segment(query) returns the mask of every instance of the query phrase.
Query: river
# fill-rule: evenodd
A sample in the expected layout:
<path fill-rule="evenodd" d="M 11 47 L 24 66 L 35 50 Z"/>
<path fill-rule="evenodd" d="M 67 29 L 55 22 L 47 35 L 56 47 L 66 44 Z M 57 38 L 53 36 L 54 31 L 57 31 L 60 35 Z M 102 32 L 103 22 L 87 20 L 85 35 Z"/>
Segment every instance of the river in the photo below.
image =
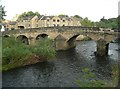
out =
<path fill-rule="evenodd" d="M 118 53 L 117 48 L 118 50 L 118 44 L 116 43 L 110 43 L 109 48 L 109 52 L 107 57 L 100 58 L 95 56 L 94 53 L 96 50 L 96 43 L 93 41 L 83 41 L 81 42 L 77 42 L 77 44 L 76 48 L 68 51 L 61 51 L 57 52 L 56 57 L 56 59 L 52 60 L 47 61 L 49 62 L 40 63 L 36 63 L 38 64 L 23 67 L 14 69 L 4 72 L 3 71 L 2 78 L 3 78 L 2 83 L 3 87 L 78 87 L 76 80 L 80 80 L 81 78 L 84 74 L 82 70 L 82 69 L 87 68 L 89 68 L 93 74 L 94 73 L 97 77 L 97 78 L 103 80 L 107 82 L 112 82 L 112 66 L 117 65 L 118 57 Z"/>

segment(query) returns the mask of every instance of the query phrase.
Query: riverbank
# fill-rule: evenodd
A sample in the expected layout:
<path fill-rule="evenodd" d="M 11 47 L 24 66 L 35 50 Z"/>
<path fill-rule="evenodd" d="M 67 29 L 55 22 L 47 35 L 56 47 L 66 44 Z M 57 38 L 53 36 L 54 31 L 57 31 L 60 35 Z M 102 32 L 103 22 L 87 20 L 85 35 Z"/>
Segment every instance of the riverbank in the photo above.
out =
<path fill-rule="evenodd" d="M 102 80 L 109 84 L 106 85 L 106 87 L 115 87 L 111 84 L 114 83 L 112 77 L 113 73 L 113 69 L 116 73 L 117 67 L 115 69 L 111 68 L 115 65 L 117 66 L 118 54 L 118 51 L 115 50 L 118 48 L 117 44 L 113 43 L 110 43 L 109 48 L 109 56 L 105 57 L 104 56 L 102 60 L 96 60 L 100 58 L 94 55 L 94 53 L 96 50 L 96 43 L 93 41 L 80 41 L 82 42 L 77 42 L 76 48 L 72 50 L 68 51 L 61 51 L 56 53 L 56 57 L 54 61 L 49 61 L 41 63 L 36 63 L 38 64 L 23 67 L 8 71 L 3 72 L 3 77 L 2 75 L 3 81 L 3 87 L 44 87 L 80 87 L 76 82 L 76 80 L 81 80 L 83 79 L 83 83 L 85 80 L 86 79 L 81 77 L 85 75 L 85 74 L 82 70 L 86 68 L 90 68 L 89 69 L 97 78 L 97 80 Z M 116 74 L 114 77 L 114 78 L 118 79 Z M 90 82 L 91 80 L 87 82 L 91 83 Z"/>
<path fill-rule="evenodd" d="M 55 58 L 55 54 L 56 54 L 55 50 L 52 46 L 52 41 L 48 39 L 44 40 L 46 39 L 40 41 L 36 41 L 38 42 L 34 45 L 30 46 L 31 45 L 26 45 L 23 43 L 18 39 L 12 38 L 14 37 L 10 37 L 8 38 L 3 38 L 3 41 L 2 46 L 3 44 L 2 51 L 3 51 L 2 54 L 2 71 L 6 71 L 14 68 L 23 66 L 28 65 L 35 64 L 39 62 L 43 62 L 49 60 L 49 59 L 53 59 Z"/>

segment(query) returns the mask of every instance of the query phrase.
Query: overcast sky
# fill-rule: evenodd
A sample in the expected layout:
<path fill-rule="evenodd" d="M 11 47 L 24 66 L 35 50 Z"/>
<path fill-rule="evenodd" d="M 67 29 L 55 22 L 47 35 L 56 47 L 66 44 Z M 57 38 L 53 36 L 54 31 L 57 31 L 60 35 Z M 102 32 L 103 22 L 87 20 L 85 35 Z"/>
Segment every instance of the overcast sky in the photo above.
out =
<path fill-rule="evenodd" d="M 5 6 L 5 10 L 7 11 L 6 15 L 8 16 L 4 17 L 9 20 L 17 14 L 20 14 L 27 11 L 33 11 L 33 12 L 37 11 L 41 14 L 45 15 L 45 14 L 49 15 L 53 15 L 66 14 L 70 16 L 76 15 L 76 14 L 81 16 L 83 17 L 87 17 L 91 20 L 95 21 L 99 21 L 99 19 L 101 19 L 104 15 L 106 19 L 114 17 L 117 17 L 118 15 L 118 3 L 120 0 L 1 0 L 0 3 L 0 5 L 2 1 L 2 5 Z"/>

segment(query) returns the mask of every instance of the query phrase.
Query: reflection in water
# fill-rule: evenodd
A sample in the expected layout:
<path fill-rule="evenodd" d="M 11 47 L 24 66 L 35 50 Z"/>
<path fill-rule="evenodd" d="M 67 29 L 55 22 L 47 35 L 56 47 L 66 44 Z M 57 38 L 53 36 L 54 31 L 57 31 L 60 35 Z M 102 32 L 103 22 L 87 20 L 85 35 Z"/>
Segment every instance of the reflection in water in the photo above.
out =
<path fill-rule="evenodd" d="M 89 68 L 97 77 L 98 78 L 107 81 L 111 81 L 112 71 L 112 66 L 115 65 L 118 59 L 117 56 L 118 51 L 115 49 L 117 49 L 117 45 L 113 43 L 110 44 L 109 49 L 110 47 L 109 54 L 109 55 L 105 57 L 97 57 L 93 54 L 96 50 L 96 46 L 95 42 L 91 41 L 87 41 L 85 42 L 78 42 L 77 47 L 74 49 L 73 49 L 66 51 L 58 51 L 56 56 L 56 60 L 49 60 L 48 62 L 40 63 L 33 65 L 27 66 L 20 68 L 15 69 L 5 72 L 3 72 L 3 86 L 7 86 L 18 87 L 22 86 L 23 87 L 77 87 L 76 80 L 81 79 L 81 77 L 84 73 L 82 71 L 83 68 Z"/>

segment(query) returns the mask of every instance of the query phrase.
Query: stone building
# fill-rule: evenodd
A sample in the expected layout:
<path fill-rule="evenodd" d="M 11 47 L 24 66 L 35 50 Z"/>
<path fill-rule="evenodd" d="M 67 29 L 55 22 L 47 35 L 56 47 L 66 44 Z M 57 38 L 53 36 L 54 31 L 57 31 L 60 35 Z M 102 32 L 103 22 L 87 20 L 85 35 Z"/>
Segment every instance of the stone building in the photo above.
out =
<path fill-rule="evenodd" d="M 58 16 L 46 16 L 43 15 L 39 16 L 32 16 L 26 17 L 19 19 L 16 20 L 16 24 L 15 21 L 11 21 L 14 22 L 14 25 L 10 24 L 12 25 L 6 27 L 10 28 L 21 29 L 35 28 L 44 27 L 62 26 L 81 26 L 81 24 L 79 20 L 77 18 L 73 17 Z"/>
<path fill-rule="evenodd" d="M 13 30 L 17 28 L 17 24 L 16 26 L 17 22 L 15 21 L 6 21 L 8 22 L 4 22 L 2 23 L 6 31 L 7 30 Z"/>

